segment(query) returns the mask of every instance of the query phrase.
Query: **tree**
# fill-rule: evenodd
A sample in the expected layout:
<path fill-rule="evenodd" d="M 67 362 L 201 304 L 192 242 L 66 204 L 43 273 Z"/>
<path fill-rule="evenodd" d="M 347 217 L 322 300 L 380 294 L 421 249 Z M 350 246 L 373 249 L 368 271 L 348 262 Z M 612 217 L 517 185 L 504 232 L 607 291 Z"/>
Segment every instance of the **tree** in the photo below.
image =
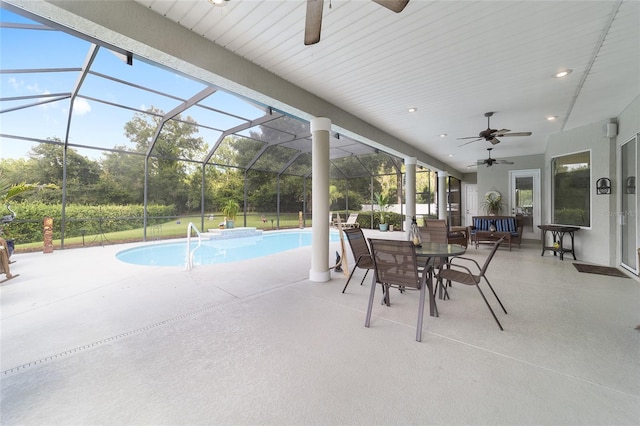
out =
<path fill-rule="evenodd" d="M 344 196 L 338 189 L 336 185 L 330 185 L 329 188 L 329 197 L 330 207 L 331 211 L 335 206 L 333 205 L 339 200 L 345 197 Z"/>
<path fill-rule="evenodd" d="M 121 204 L 142 204 L 144 199 L 144 157 L 140 155 L 116 151 L 103 153 L 103 157 L 101 161 L 103 173 L 100 180 L 100 192 L 104 197 L 104 201 L 108 203 Z M 125 150 L 124 146 L 116 146 L 116 149 Z"/>
<path fill-rule="evenodd" d="M 96 186 L 99 181 L 101 173 L 101 167 L 98 162 L 81 155 L 74 148 L 67 148 L 66 158 L 67 196 L 67 202 L 86 203 L 93 203 Z M 29 153 L 30 161 L 28 166 L 31 181 L 52 183 L 61 188 L 63 183 L 64 147 L 59 144 L 39 144 L 31 149 Z M 61 200 L 61 191 L 53 191 L 46 195 L 49 202 Z M 52 138 L 51 141 L 61 142 L 56 138 Z"/>
<path fill-rule="evenodd" d="M 165 205 L 174 204 L 179 210 L 186 211 L 190 209 L 188 176 L 189 168 L 186 161 L 181 160 L 204 157 L 207 148 L 202 138 L 192 136 L 199 131 L 197 124 L 191 117 L 182 118 L 180 115 L 163 122 L 162 118 L 164 114 L 161 110 L 151 107 L 144 113 L 136 113 L 132 119 L 124 125 L 125 135 L 136 144 L 136 150 L 141 153 L 145 153 L 153 145 L 151 152 L 152 157 L 148 163 L 148 191 L 149 201 Z M 157 132 L 158 138 L 153 140 Z"/>

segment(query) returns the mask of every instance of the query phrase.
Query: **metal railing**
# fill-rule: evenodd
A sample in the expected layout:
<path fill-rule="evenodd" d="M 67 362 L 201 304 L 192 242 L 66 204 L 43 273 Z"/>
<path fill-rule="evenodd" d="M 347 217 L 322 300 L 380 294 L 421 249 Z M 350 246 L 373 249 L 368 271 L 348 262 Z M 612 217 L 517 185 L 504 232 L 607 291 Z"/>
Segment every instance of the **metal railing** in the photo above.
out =
<path fill-rule="evenodd" d="M 188 271 L 192 270 L 193 266 L 193 256 L 195 252 L 201 245 L 201 234 L 192 222 L 189 222 L 187 230 L 187 235 L 186 258 L 186 270 Z M 198 245 L 191 251 L 191 232 L 192 228 L 196 232 L 198 239 Z"/>

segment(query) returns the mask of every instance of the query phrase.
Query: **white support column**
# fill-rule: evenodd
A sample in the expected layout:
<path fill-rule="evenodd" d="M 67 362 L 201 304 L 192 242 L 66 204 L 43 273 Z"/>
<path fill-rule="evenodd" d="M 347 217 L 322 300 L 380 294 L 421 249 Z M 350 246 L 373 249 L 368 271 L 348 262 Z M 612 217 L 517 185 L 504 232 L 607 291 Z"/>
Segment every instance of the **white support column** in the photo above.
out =
<path fill-rule="evenodd" d="M 406 214 L 405 223 L 405 235 L 408 240 L 411 229 L 412 220 L 416 215 L 416 173 L 417 157 L 405 157 L 405 174 L 406 178 L 405 189 L 405 197 L 406 203 L 405 210 Z"/>
<path fill-rule="evenodd" d="M 330 280 L 329 261 L 329 225 L 328 221 L 329 207 L 329 154 L 331 121 L 327 118 L 315 118 L 311 120 L 312 144 L 312 255 L 309 279 L 315 282 L 325 282 Z"/>
<path fill-rule="evenodd" d="M 448 200 L 447 196 L 446 183 L 447 173 L 439 170 L 438 175 L 438 219 L 447 219 L 447 212 Z"/>

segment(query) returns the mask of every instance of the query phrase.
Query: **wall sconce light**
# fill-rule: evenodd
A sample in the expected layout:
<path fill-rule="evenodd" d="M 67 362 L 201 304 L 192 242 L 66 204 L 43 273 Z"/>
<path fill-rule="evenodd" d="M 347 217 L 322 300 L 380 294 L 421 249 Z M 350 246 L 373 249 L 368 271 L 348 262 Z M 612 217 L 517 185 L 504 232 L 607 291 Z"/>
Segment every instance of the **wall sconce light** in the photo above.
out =
<path fill-rule="evenodd" d="M 597 180 L 596 185 L 597 194 L 599 195 L 603 195 L 610 194 L 611 192 L 611 183 L 610 179 L 606 178 L 601 178 Z"/>
<path fill-rule="evenodd" d="M 626 179 L 626 193 L 629 194 L 635 194 L 636 192 L 636 180 L 635 176 L 631 176 Z"/>

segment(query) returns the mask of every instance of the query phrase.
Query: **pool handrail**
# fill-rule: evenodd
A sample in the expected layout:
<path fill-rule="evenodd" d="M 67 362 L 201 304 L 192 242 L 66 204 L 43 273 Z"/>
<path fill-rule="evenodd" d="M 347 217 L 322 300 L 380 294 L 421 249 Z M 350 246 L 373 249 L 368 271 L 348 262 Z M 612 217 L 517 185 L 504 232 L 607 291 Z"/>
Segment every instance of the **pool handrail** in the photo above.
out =
<path fill-rule="evenodd" d="M 196 250 L 201 246 L 201 234 L 193 223 L 189 222 L 187 230 L 187 234 L 186 259 L 187 257 L 186 264 L 186 270 L 188 271 L 192 270 L 193 266 L 193 255 Z M 191 232 L 192 228 L 195 231 L 198 237 L 198 245 L 191 252 Z"/>

